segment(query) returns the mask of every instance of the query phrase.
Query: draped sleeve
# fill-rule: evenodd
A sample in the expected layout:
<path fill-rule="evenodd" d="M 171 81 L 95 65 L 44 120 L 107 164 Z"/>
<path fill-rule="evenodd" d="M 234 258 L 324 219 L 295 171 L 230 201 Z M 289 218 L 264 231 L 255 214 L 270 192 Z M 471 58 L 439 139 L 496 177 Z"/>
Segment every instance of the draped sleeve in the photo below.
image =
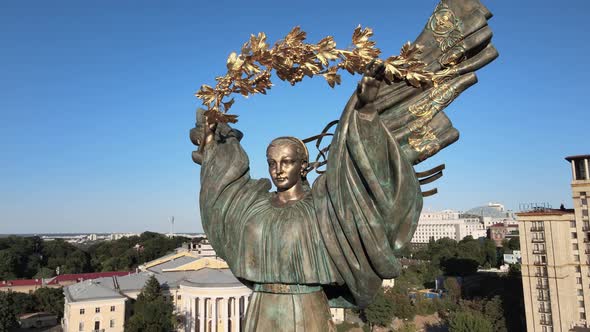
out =
<path fill-rule="evenodd" d="M 380 287 L 383 279 L 394 278 L 399 274 L 400 266 L 394 255 L 394 249 L 402 246 L 410 240 L 415 229 L 422 206 L 422 197 L 418 181 L 411 163 L 406 159 L 397 142 L 382 122 L 377 112 L 367 114 L 356 111 L 357 96 L 353 95 L 346 106 L 331 144 L 326 172 L 316 180 L 312 190 L 318 223 L 327 250 L 353 299 L 356 306 L 364 307 L 369 304 Z"/>
<path fill-rule="evenodd" d="M 216 132 L 215 139 L 205 147 L 200 177 L 201 184 L 200 195 L 200 209 L 202 226 L 218 256 L 227 261 L 230 267 L 239 265 L 240 259 L 237 248 L 242 240 L 240 234 L 242 218 L 239 217 L 251 207 L 255 200 L 262 194 L 267 193 L 271 186 L 268 179 L 254 180 L 250 178 L 249 165 L 249 158 L 239 143 L 240 133 L 226 125 L 220 125 Z"/>

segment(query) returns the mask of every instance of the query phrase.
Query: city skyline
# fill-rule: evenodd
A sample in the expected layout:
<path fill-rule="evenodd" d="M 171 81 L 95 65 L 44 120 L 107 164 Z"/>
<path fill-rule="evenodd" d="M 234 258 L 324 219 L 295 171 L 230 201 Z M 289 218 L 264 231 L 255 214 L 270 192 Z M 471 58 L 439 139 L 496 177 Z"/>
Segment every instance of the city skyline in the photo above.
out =
<path fill-rule="evenodd" d="M 0 82 L 0 216 L 0 234 L 13 233 L 140 232 L 146 230 L 169 232 L 169 217 L 175 215 L 175 228 L 183 232 L 202 232 L 198 213 L 199 168 L 189 158 L 194 148 L 187 137 L 199 102 L 193 95 L 202 84 L 213 84 L 214 77 L 224 73 L 227 56 L 241 47 L 251 33 L 266 32 L 272 44 L 297 25 L 309 33 L 308 40 L 315 43 L 327 35 L 333 35 L 339 47 L 346 47 L 357 24 L 374 28 L 376 45 L 382 49 L 382 57 L 397 54 L 404 41 L 415 39 L 438 1 L 407 3 L 382 3 L 369 7 L 352 7 L 345 4 L 298 2 L 297 8 L 270 2 L 196 4 L 184 0 L 165 6 L 152 2 L 133 3 L 103 2 L 99 5 L 67 1 L 26 7 L 24 3 L 2 3 L 0 19 L 4 50 L 0 56 L 3 78 Z M 440 194 L 424 199 L 425 210 L 463 210 L 497 201 L 516 212 L 520 203 L 547 202 L 554 207 L 571 202 L 567 156 L 588 153 L 588 130 L 585 126 L 584 94 L 590 87 L 587 80 L 585 20 L 590 4 L 578 0 L 565 7 L 550 1 L 524 1 L 513 4 L 482 1 L 495 15 L 490 21 L 500 58 L 477 74 L 480 82 L 460 96 L 447 110 L 462 139 L 416 168 L 420 171 L 445 162 L 444 176 L 428 188 L 437 187 Z M 279 80 L 266 97 L 238 98 L 231 111 L 240 116 L 236 127 L 245 133 L 243 144 L 250 157 L 252 177 L 267 177 L 264 152 L 272 137 L 287 135 L 307 137 L 318 133 L 327 122 L 337 118 L 360 77 L 344 74 L 342 85 L 331 90 L 322 79 L 308 79 L 293 88 Z"/>

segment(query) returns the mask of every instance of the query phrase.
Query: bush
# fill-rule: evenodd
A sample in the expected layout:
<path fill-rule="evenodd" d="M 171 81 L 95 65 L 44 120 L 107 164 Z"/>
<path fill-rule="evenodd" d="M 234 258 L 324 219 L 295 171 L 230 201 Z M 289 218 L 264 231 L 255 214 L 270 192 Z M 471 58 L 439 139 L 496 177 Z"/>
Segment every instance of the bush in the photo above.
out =
<path fill-rule="evenodd" d="M 354 328 L 358 328 L 360 326 L 356 323 L 352 323 L 345 321 L 341 323 L 336 325 L 336 331 L 339 332 L 347 332 L 352 329 Z"/>

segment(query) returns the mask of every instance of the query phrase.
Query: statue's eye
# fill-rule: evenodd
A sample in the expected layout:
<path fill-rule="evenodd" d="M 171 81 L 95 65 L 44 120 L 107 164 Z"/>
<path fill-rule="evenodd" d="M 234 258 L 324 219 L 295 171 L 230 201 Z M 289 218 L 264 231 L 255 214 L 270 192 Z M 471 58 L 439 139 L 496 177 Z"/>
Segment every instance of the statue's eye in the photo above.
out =
<path fill-rule="evenodd" d="M 277 164 L 273 161 L 268 161 L 269 168 L 270 167 L 272 167 L 276 165 Z"/>

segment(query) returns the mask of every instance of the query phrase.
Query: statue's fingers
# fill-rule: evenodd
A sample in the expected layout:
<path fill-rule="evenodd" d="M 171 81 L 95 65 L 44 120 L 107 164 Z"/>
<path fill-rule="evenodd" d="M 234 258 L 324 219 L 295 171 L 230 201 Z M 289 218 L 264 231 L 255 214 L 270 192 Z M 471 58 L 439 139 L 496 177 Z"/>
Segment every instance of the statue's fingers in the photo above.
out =
<path fill-rule="evenodd" d="M 411 130 L 417 126 L 418 121 L 426 123 L 447 106 L 464 91 L 471 86 L 477 83 L 477 78 L 475 73 L 467 73 L 435 87 L 432 87 L 415 97 L 404 102 L 394 107 L 396 108 L 388 113 L 395 114 L 395 117 L 381 117 L 387 128 L 394 130 L 406 127 Z"/>
<path fill-rule="evenodd" d="M 452 69 L 460 75 L 478 70 L 491 62 L 499 56 L 499 54 L 495 47 L 490 43 L 481 51 L 472 57 L 460 63 Z"/>
<path fill-rule="evenodd" d="M 203 155 L 202 151 L 193 151 L 192 154 L 192 159 L 196 164 L 201 165 L 203 160 Z"/>
<path fill-rule="evenodd" d="M 195 146 L 199 146 L 201 144 L 203 136 L 202 129 L 198 127 L 195 127 L 191 129 L 189 133 L 189 137 L 191 141 Z"/>
<path fill-rule="evenodd" d="M 493 35 L 492 30 L 487 26 L 484 27 L 464 40 L 464 42 L 453 47 L 441 55 L 437 61 L 440 66 L 447 67 L 455 65 L 477 54 L 488 45 Z"/>

